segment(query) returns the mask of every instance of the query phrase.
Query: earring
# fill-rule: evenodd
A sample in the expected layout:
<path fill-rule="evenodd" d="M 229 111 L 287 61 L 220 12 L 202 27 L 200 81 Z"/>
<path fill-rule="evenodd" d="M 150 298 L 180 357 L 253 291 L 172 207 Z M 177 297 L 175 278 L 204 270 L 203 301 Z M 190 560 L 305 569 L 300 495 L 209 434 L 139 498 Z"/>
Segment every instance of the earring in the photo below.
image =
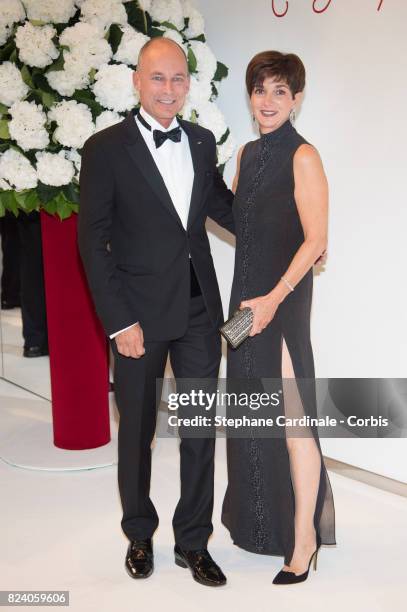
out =
<path fill-rule="evenodd" d="M 296 107 L 293 107 L 290 112 L 289 117 L 289 119 L 292 125 L 294 125 L 296 117 L 295 108 Z"/>

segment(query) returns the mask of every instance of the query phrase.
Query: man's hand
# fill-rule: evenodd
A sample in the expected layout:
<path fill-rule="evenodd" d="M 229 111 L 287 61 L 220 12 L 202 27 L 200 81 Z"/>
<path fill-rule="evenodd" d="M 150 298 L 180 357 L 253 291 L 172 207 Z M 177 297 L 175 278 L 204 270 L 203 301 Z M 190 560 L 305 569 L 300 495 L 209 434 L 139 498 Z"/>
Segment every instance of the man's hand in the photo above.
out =
<path fill-rule="evenodd" d="M 140 324 L 135 324 L 130 328 L 122 332 L 115 337 L 117 348 L 119 353 L 127 357 L 132 357 L 137 359 L 144 355 L 145 353 L 143 332 Z"/>

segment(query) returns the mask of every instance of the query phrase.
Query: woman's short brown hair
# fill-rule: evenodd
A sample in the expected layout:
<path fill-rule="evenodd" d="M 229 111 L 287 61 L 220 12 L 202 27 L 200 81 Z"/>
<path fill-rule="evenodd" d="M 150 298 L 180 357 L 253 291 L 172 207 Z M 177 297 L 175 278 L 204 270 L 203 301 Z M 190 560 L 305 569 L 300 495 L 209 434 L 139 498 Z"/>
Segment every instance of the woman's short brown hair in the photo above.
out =
<path fill-rule="evenodd" d="M 303 91 L 305 84 L 305 68 L 300 58 L 293 53 L 285 54 L 272 50 L 258 53 L 253 57 L 248 65 L 246 73 L 246 88 L 250 97 L 254 88 L 262 85 L 265 78 L 270 77 L 274 77 L 284 82 L 286 82 L 293 96 L 297 93 Z"/>

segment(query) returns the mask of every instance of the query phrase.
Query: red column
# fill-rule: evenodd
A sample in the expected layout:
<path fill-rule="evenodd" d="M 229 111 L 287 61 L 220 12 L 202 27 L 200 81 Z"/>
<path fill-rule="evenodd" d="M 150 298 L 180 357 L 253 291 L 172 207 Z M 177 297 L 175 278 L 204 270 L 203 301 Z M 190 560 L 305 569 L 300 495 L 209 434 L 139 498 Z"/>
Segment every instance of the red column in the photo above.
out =
<path fill-rule="evenodd" d="M 56 447 L 72 450 L 90 449 L 107 444 L 110 440 L 108 389 L 108 344 L 104 331 L 95 311 L 77 246 L 77 214 L 63 221 L 41 210 L 41 223 L 50 363 L 54 443 Z"/>

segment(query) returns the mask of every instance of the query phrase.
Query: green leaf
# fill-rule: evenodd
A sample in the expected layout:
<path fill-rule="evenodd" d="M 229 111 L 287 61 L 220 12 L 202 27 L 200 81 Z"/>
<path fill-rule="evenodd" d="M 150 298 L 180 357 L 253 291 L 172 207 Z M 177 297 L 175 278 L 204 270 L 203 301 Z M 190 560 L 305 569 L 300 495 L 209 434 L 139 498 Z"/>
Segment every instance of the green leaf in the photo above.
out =
<path fill-rule="evenodd" d="M 30 87 L 30 89 L 35 89 L 35 86 L 32 80 L 31 74 L 27 66 L 25 65 L 24 64 L 20 71 L 24 83 Z"/>
<path fill-rule="evenodd" d="M 78 90 L 70 97 L 78 102 L 84 103 L 88 105 L 91 111 L 93 120 L 95 121 L 96 117 L 102 113 L 105 109 L 95 100 L 91 91 L 87 90 Z"/>
<path fill-rule="evenodd" d="M 5 208 L 1 201 L 1 198 L 0 201 L 0 217 L 6 216 L 5 215 Z"/>
<path fill-rule="evenodd" d="M 14 191 L 12 190 L 0 190 L 0 202 L 2 206 L 5 210 L 11 210 L 13 205 L 13 200 L 15 203 L 15 198 Z"/>
<path fill-rule="evenodd" d="M 49 203 L 57 196 L 60 191 L 60 187 L 57 187 L 44 184 L 39 181 L 37 187 L 37 193 L 42 203 Z"/>
<path fill-rule="evenodd" d="M 225 143 L 230 134 L 230 132 L 229 128 L 228 128 L 223 135 L 218 143 L 218 145 L 221 145 Z"/>
<path fill-rule="evenodd" d="M 79 192 L 77 188 L 71 183 L 62 187 L 62 191 L 66 199 L 69 203 L 79 203 Z"/>
<path fill-rule="evenodd" d="M 8 126 L 9 121 L 5 119 L 0 119 L 0 138 L 7 140 L 10 139 L 10 135 L 9 131 Z"/>
<path fill-rule="evenodd" d="M 40 206 L 41 203 L 37 193 L 36 189 L 34 189 L 27 195 L 26 200 L 26 208 L 29 213 L 33 210 L 39 210 Z"/>
<path fill-rule="evenodd" d="M 61 220 L 61 221 L 70 217 L 72 213 L 72 210 L 70 204 L 66 202 L 64 202 L 64 203 L 58 206 L 57 209 L 57 213 Z"/>
<path fill-rule="evenodd" d="M 57 203 L 55 199 L 54 199 L 49 202 L 45 203 L 42 204 L 42 208 L 48 213 L 53 215 L 56 213 L 57 207 Z"/>
<path fill-rule="evenodd" d="M 205 43 L 206 41 L 206 39 L 204 34 L 201 34 L 201 35 L 188 39 L 191 41 L 199 41 Z"/>
<path fill-rule="evenodd" d="M 195 55 L 192 50 L 192 48 L 188 48 L 188 64 L 189 72 L 192 73 L 196 72 L 197 66 L 197 60 Z"/>
<path fill-rule="evenodd" d="M 152 27 L 149 32 L 149 35 L 151 38 L 162 37 L 164 33 L 164 31 L 159 29 L 159 28 Z"/>
<path fill-rule="evenodd" d="M 57 100 L 56 98 L 53 94 L 46 92 L 41 91 L 41 95 L 42 103 L 45 108 L 49 109 L 54 105 Z"/>
<path fill-rule="evenodd" d="M 169 22 L 165 21 L 167 22 L 162 22 L 161 25 L 163 27 L 177 31 L 178 31 L 177 27 L 173 24 L 170 22 Z"/>
<path fill-rule="evenodd" d="M 0 103 L 0 115 L 8 114 L 8 110 L 9 110 L 7 106 L 3 104 Z"/>
<path fill-rule="evenodd" d="M 45 21 L 30 19 L 30 23 L 35 26 L 42 26 L 47 24 L 47 22 Z"/>
<path fill-rule="evenodd" d="M 93 83 L 95 79 L 95 75 L 97 71 L 95 68 L 91 68 L 88 74 L 89 74 L 89 78 L 91 83 Z"/>
<path fill-rule="evenodd" d="M 43 103 L 42 98 L 42 93 L 40 90 L 32 89 L 28 95 L 27 94 L 26 100 L 30 102 L 33 101 L 37 104 L 41 104 Z"/>
<path fill-rule="evenodd" d="M 55 95 L 55 90 L 53 90 L 43 72 L 42 69 L 34 68 L 31 73 L 32 80 L 34 84 L 35 88 L 51 94 Z"/>
<path fill-rule="evenodd" d="M 217 62 L 217 69 L 214 76 L 213 80 L 218 81 L 220 81 L 228 76 L 228 68 L 223 63 L 219 62 Z"/>
<path fill-rule="evenodd" d="M 116 53 L 121 41 L 123 34 L 123 33 L 120 27 L 117 24 L 113 24 L 110 26 L 108 40 L 112 48 L 112 49 L 114 55 Z"/>
<path fill-rule="evenodd" d="M 137 0 L 132 0 L 132 1 L 124 3 L 124 6 L 127 13 L 128 22 L 132 27 L 141 32 L 148 35 L 148 27 L 146 14 L 139 6 Z"/>
<path fill-rule="evenodd" d="M 64 66 L 64 55 L 62 51 L 61 52 L 59 56 L 48 69 L 46 73 L 53 71 L 59 71 L 63 70 Z"/>
<path fill-rule="evenodd" d="M 15 198 L 20 207 L 27 212 L 31 212 L 33 210 L 38 210 L 40 203 L 40 201 L 37 194 L 36 189 L 30 189 L 19 192 L 15 192 Z"/>
<path fill-rule="evenodd" d="M 9 39 L 11 40 L 7 44 L 0 48 L 0 61 L 9 61 L 10 58 L 13 52 L 16 48 L 15 42 L 13 38 Z"/>
<path fill-rule="evenodd" d="M 18 49 L 14 49 L 10 56 L 9 61 L 16 63 L 18 59 L 17 50 Z"/>
<path fill-rule="evenodd" d="M 3 192 L 3 195 L 5 195 L 5 198 L 2 198 L 3 203 L 5 206 L 5 208 L 13 213 L 15 217 L 17 217 L 19 208 L 18 205 L 15 195 L 16 195 L 16 191 L 9 191 Z"/>
<path fill-rule="evenodd" d="M 197 114 L 195 110 L 193 110 L 191 114 L 191 118 L 190 121 L 194 123 L 198 123 Z"/>

